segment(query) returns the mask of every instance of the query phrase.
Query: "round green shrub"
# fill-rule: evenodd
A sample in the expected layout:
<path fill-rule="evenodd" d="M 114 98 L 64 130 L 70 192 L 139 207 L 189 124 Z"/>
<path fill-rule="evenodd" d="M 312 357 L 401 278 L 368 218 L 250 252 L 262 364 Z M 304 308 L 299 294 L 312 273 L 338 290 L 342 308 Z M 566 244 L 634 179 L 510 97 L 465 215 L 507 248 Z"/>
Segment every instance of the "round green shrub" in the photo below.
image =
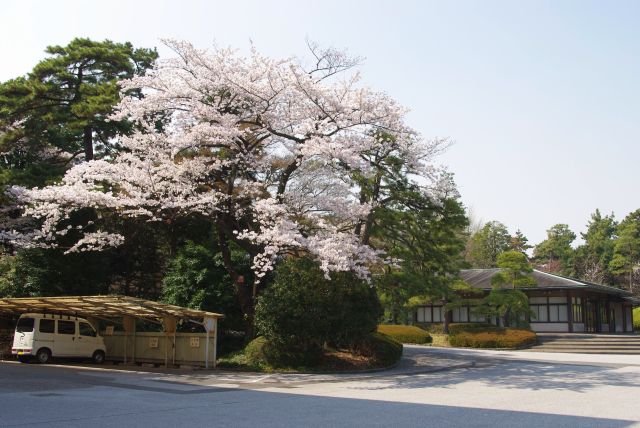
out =
<path fill-rule="evenodd" d="M 474 331 L 460 332 L 454 335 L 449 335 L 449 343 L 453 346 L 460 347 L 483 348 L 519 348 L 531 345 L 537 342 L 537 337 L 535 333 L 529 330 L 508 328 L 504 329 L 487 331 Z"/>
<path fill-rule="evenodd" d="M 280 264 L 276 270 L 274 282 L 259 296 L 255 316 L 255 325 L 259 333 L 264 336 L 269 345 L 268 358 L 272 357 L 280 363 L 311 365 L 321 358 L 324 345 L 328 344 L 338 347 L 347 347 L 363 339 L 370 333 L 376 330 L 377 324 L 382 315 L 382 309 L 375 290 L 352 273 L 345 272 L 331 273 L 331 279 L 327 279 L 317 263 L 306 258 L 288 260 Z"/>
<path fill-rule="evenodd" d="M 353 347 L 353 351 L 360 355 L 375 359 L 377 365 L 386 367 L 397 363 L 402 356 L 403 348 L 402 344 L 393 338 L 382 333 L 376 332 L 368 335 L 356 344 Z"/>
<path fill-rule="evenodd" d="M 245 357 L 249 363 L 255 365 L 259 365 L 267 363 L 267 358 L 265 354 L 265 347 L 267 342 L 265 338 L 261 336 L 259 336 L 247 344 L 244 350 Z"/>
<path fill-rule="evenodd" d="M 428 332 L 418 327 L 405 325 L 379 325 L 377 331 L 391 337 L 400 343 L 423 344 L 431 343 L 432 339 Z"/>

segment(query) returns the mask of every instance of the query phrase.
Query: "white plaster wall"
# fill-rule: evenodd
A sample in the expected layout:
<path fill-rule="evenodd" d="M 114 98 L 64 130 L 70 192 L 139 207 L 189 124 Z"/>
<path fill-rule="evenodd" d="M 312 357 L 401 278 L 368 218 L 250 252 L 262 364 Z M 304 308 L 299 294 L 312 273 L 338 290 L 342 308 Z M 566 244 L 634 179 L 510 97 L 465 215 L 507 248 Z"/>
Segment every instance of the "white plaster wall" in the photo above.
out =
<path fill-rule="evenodd" d="M 585 331 L 585 327 L 584 323 L 574 323 L 573 326 L 573 331 L 579 333 L 579 332 L 583 332 Z"/>
<path fill-rule="evenodd" d="M 535 332 L 569 332 L 569 328 L 568 323 L 540 323 L 530 322 L 531 329 Z"/>

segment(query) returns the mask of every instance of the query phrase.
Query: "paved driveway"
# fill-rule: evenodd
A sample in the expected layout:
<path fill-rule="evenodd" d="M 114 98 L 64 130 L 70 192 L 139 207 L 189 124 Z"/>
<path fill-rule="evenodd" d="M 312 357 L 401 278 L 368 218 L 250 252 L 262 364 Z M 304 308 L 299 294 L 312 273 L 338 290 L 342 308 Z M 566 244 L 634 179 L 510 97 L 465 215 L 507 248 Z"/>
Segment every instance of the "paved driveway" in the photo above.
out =
<path fill-rule="evenodd" d="M 271 375 L 197 372 L 187 373 L 140 373 L 0 363 L 0 426 L 105 427 L 246 426 L 257 427 L 302 426 L 322 427 L 333 426 L 449 426 L 624 427 L 636 425 L 640 418 L 640 361 L 614 362 L 585 360 L 575 356 L 571 363 L 546 358 L 538 353 L 501 353 L 430 349 L 421 347 L 406 347 L 404 362 L 391 372 L 357 375 Z"/>

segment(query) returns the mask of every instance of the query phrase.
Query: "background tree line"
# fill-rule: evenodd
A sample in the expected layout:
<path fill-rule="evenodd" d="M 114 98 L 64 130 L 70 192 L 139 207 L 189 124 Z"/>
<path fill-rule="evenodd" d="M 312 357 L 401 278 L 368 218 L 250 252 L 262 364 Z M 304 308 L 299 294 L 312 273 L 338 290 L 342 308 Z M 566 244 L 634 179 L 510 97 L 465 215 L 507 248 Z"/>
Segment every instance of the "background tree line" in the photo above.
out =
<path fill-rule="evenodd" d="M 547 238 L 534 246 L 529 244 L 527 239 L 519 230 L 512 236 L 504 224 L 494 221 L 482 225 L 469 233 L 465 249 L 465 259 L 472 268 L 485 268 L 496 267 L 498 255 L 509 250 L 522 252 L 527 255 L 535 268 L 544 271 L 572 277 L 589 282 L 619 287 L 640 294 L 640 216 L 640 210 L 633 211 L 618 222 L 613 214 L 603 215 L 597 209 L 591 216 L 586 226 L 586 231 L 580 233 L 583 243 L 574 247 L 577 236 L 566 224 L 555 224 L 547 230 Z"/>

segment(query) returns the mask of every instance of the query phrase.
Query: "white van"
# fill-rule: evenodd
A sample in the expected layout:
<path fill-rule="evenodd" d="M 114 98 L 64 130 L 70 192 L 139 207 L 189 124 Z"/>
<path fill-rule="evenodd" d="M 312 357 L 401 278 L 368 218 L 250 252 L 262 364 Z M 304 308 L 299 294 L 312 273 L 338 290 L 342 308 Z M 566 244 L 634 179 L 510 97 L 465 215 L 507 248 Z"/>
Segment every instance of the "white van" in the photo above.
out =
<path fill-rule="evenodd" d="M 12 354 L 17 355 L 18 361 L 25 362 L 34 356 L 39 363 L 48 363 L 52 357 L 67 357 L 92 358 L 93 362 L 99 364 L 104 362 L 106 349 L 103 338 L 99 336 L 94 328 L 87 320 L 71 316 L 31 313 L 21 315 L 16 327 L 12 349 Z"/>

